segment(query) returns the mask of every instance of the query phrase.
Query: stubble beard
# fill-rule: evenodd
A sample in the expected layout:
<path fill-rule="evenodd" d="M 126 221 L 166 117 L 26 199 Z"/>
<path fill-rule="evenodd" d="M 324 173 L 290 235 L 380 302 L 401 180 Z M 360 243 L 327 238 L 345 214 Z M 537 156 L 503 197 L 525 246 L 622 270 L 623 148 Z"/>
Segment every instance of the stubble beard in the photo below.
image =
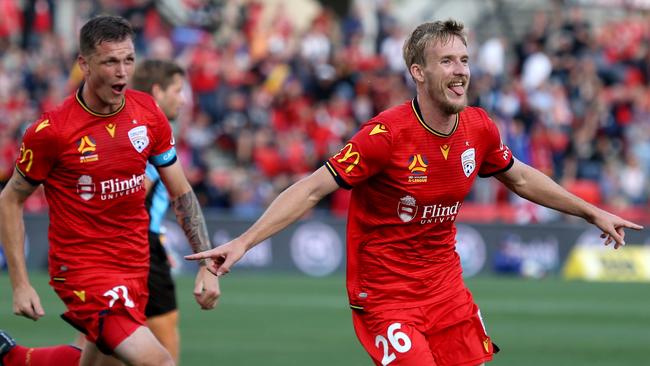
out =
<path fill-rule="evenodd" d="M 463 96 L 463 100 L 458 103 L 454 103 L 448 100 L 445 93 L 445 87 L 439 93 L 435 93 L 435 91 L 431 90 L 429 92 L 435 102 L 443 113 L 448 115 L 452 115 L 461 112 L 467 105 L 467 99 L 466 95 Z"/>
<path fill-rule="evenodd" d="M 458 104 L 454 104 L 446 101 L 441 104 L 441 107 L 444 113 L 450 115 L 458 113 L 462 111 L 467 106 L 466 102 Z"/>

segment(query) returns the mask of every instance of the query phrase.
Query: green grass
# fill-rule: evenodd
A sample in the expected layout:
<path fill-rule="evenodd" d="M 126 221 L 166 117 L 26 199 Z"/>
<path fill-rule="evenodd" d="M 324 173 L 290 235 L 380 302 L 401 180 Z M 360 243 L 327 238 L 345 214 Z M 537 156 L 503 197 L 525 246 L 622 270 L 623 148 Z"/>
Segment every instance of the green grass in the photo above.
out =
<path fill-rule="evenodd" d="M 321 279 L 284 275 L 247 275 L 235 272 L 222 281 L 222 301 L 216 311 L 200 311 L 194 302 L 191 292 L 193 278 L 183 277 L 178 279 L 181 316 L 182 350 L 181 360 L 183 365 L 283 365 L 372 365 L 355 338 L 345 297 L 344 278 L 338 277 Z M 650 345 L 650 286 L 646 284 L 623 284 L 568 282 L 555 278 L 535 280 L 489 277 L 469 279 L 468 284 L 481 308 L 490 335 L 503 350 L 491 365 L 644 365 L 649 363 L 648 349 Z M 12 315 L 10 289 L 6 272 L 0 275 L 0 328 L 6 329 L 23 344 L 33 346 L 72 342 L 76 332 L 58 317 L 64 308 L 47 283 L 47 277 L 42 274 L 32 275 L 32 281 L 39 292 L 47 313 L 40 321 L 34 322 Z"/>

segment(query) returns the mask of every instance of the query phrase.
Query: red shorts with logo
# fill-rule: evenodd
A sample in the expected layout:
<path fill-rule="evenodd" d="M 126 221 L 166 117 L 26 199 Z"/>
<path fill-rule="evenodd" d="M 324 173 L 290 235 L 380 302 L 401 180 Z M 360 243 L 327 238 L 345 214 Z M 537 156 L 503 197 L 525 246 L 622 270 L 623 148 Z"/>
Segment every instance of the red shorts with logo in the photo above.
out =
<path fill-rule="evenodd" d="M 418 307 L 383 311 L 371 311 L 353 310 L 353 324 L 358 338 L 376 365 L 388 366 L 473 366 L 491 360 L 493 356 L 493 345 L 485 330 L 478 307 L 474 302 L 469 291 L 465 290 L 447 301 Z"/>
<path fill-rule="evenodd" d="M 93 343 L 105 354 L 112 354 L 116 347 L 139 327 L 145 324 L 146 320 L 144 313 L 148 297 L 147 276 L 94 274 L 95 275 L 69 276 L 64 278 L 52 277 L 50 284 L 68 309 L 61 317 L 86 335 L 87 340 Z"/>

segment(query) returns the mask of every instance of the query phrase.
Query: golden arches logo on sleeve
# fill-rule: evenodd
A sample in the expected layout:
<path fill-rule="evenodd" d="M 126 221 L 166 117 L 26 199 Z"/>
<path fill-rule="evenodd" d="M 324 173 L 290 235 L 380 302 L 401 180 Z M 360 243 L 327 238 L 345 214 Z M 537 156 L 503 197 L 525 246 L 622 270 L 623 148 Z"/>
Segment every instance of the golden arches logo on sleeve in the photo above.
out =
<path fill-rule="evenodd" d="M 34 153 L 31 149 L 27 149 L 24 143 L 22 143 L 21 146 L 20 151 L 20 155 L 21 159 L 19 160 L 19 164 L 22 164 L 26 162 L 25 171 L 26 174 L 30 171 L 33 161 L 33 157 Z"/>
<path fill-rule="evenodd" d="M 344 171 L 349 174 L 360 162 L 360 155 L 357 151 L 353 151 L 353 147 L 351 143 L 347 143 L 340 151 L 340 152 L 333 156 L 336 158 L 342 155 L 344 155 L 336 160 L 336 161 L 340 163 L 348 163 L 348 167 Z"/>

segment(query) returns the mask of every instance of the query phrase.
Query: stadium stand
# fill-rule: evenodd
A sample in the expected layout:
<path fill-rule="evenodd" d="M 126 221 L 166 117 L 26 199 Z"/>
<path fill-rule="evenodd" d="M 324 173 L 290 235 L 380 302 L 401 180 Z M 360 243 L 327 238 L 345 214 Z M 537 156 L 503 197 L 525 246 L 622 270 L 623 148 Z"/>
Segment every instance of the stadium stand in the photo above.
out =
<path fill-rule="evenodd" d="M 244 217 L 255 217 L 280 191 L 334 154 L 357 127 L 378 111 L 412 97 L 411 82 L 402 65 L 401 45 L 409 27 L 403 9 L 396 9 L 392 1 L 376 1 L 374 6 L 360 6 L 354 1 L 343 17 L 313 1 L 298 1 L 301 17 L 281 2 L 184 0 L 179 2 L 136 0 L 106 1 L 79 0 L 72 8 L 69 1 L 36 0 L 24 1 L 0 0 L 3 17 L 0 29 L 0 183 L 9 178 L 22 132 L 42 111 L 56 105 L 78 82 L 73 41 L 78 25 L 97 13 L 115 13 L 127 17 L 138 30 L 136 45 L 141 56 L 176 59 L 189 71 L 187 92 L 193 101 L 174 124 L 182 163 L 204 207 Z M 630 219 L 647 222 L 650 152 L 650 25 L 647 9 L 608 7 L 608 1 L 477 1 L 470 18 L 472 61 L 471 103 L 489 111 L 516 157 L 540 169 L 586 200 L 615 210 Z M 559 220 L 538 207 L 524 207 L 490 179 L 478 183 L 466 207 L 468 219 L 514 221 L 518 210 L 526 210 L 530 221 Z M 345 215 L 347 192 L 337 192 L 320 207 L 335 215 Z M 420 9 L 420 17 L 442 16 L 453 9 L 453 2 L 438 1 Z M 25 209 L 42 213 L 46 204 L 42 194 L 33 196 Z M 488 206 L 495 215 L 474 214 Z"/>

